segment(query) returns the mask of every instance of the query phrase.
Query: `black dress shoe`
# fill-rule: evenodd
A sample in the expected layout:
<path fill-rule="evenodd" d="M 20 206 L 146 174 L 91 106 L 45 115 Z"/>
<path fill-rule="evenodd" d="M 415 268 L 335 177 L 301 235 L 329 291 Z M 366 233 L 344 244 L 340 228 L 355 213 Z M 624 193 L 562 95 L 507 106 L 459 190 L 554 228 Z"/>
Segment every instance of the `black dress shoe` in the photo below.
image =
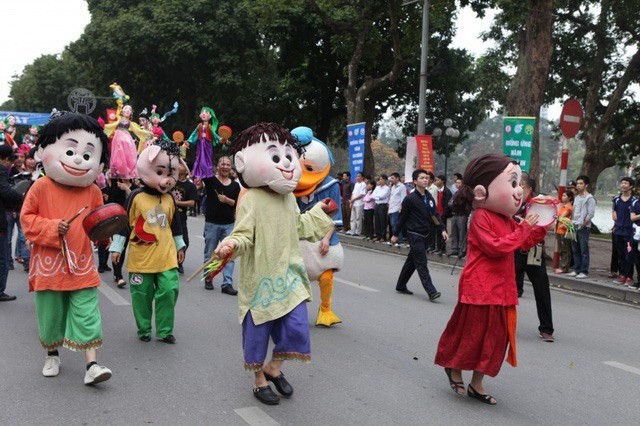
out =
<path fill-rule="evenodd" d="M 275 405 L 279 404 L 280 400 L 279 396 L 273 392 L 269 385 L 262 387 L 254 388 L 253 391 L 254 396 L 261 402 L 267 405 Z"/>
<path fill-rule="evenodd" d="M 175 344 L 176 340 L 174 336 L 173 335 L 169 335 L 161 339 L 160 340 L 160 341 L 171 344 Z"/>
<path fill-rule="evenodd" d="M 429 295 L 429 299 L 432 303 L 433 302 L 437 299 L 441 297 L 441 293 L 440 292 L 436 292 Z"/>
<path fill-rule="evenodd" d="M 151 341 L 151 337 L 148 335 L 144 335 L 139 337 L 139 340 L 145 342 L 149 342 Z"/>
<path fill-rule="evenodd" d="M 211 281 L 205 281 L 204 289 L 205 288 L 207 290 L 214 290 L 214 287 Z"/>
<path fill-rule="evenodd" d="M 407 289 L 396 289 L 397 292 L 403 294 L 412 295 L 415 294 L 411 291 Z"/>
<path fill-rule="evenodd" d="M 272 382 L 280 394 L 286 397 L 290 397 L 294 391 L 292 387 L 288 381 L 284 377 L 282 371 L 279 376 L 275 377 L 271 376 L 265 372 L 264 375 L 267 380 Z"/>
<path fill-rule="evenodd" d="M 5 293 L 0 293 L 0 302 L 17 300 L 16 299 L 16 296 L 12 296 Z"/>
<path fill-rule="evenodd" d="M 226 285 L 221 288 L 221 292 L 226 294 L 234 296 L 238 294 L 237 290 L 236 290 L 230 285 Z"/>

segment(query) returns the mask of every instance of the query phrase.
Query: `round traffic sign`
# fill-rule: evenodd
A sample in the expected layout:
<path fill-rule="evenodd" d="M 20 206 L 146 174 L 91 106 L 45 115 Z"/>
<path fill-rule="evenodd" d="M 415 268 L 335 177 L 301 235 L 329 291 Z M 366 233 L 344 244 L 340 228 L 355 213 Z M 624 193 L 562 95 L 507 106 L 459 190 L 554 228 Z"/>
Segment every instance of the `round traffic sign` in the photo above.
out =
<path fill-rule="evenodd" d="M 580 102 L 576 99 L 570 99 L 564 104 L 560 118 L 560 128 L 563 135 L 567 138 L 571 138 L 575 136 L 580 129 L 583 119 L 583 110 Z"/>

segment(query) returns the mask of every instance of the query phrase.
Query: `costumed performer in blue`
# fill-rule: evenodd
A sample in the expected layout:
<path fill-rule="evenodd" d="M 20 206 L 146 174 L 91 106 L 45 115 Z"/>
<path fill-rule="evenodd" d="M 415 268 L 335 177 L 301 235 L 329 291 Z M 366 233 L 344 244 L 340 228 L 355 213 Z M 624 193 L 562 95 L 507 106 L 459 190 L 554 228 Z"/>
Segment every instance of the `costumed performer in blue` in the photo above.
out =
<path fill-rule="evenodd" d="M 313 207 L 317 202 L 327 198 L 332 198 L 338 207 L 338 212 L 333 218 L 335 226 L 342 226 L 342 215 L 340 207 L 341 200 L 339 182 L 328 174 L 334 161 L 333 156 L 326 144 L 313 136 L 313 131 L 308 127 L 297 127 L 290 132 L 296 138 L 304 150 L 300 158 L 302 174 L 294 193 L 297 199 L 298 205 L 302 213 Z M 334 273 L 342 268 L 344 257 L 344 252 L 334 227 L 320 241 L 300 240 L 300 248 L 310 280 L 319 282 L 321 301 L 315 325 L 329 327 L 342 321 L 332 310 L 332 297 L 334 285 Z"/>
<path fill-rule="evenodd" d="M 273 392 L 266 381 L 271 381 L 282 396 L 290 397 L 294 390 L 282 373 L 281 366 L 284 360 L 311 361 L 309 326 L 306 303 L 311 297 L 310 283 L 299 248 L 299 238 L 321 238 L 335 226 L 326 212 L 331 209 L 326 202 L 319 202 L 304 215 L 300 214 L 293 192 L 301 175 L 298 144 L 289 131 L 274 123 L 259 123 L 241 132 L 233 144 L 234 161 L 241 184 L 247 190 L 237 208 L 235 225 L 231 234 L 220 243 L 214 252 L 217 259 L 240 256 L 240 276 L 238 288 L 239 318 L 243 332 L 244 365 L 246 370 L 255 372 L 254 396 L 263 403 L 271 405 L 278 404 L 280 397 Z M 272 358 L 265 366 L 270 337 L 274 343 Z"/>

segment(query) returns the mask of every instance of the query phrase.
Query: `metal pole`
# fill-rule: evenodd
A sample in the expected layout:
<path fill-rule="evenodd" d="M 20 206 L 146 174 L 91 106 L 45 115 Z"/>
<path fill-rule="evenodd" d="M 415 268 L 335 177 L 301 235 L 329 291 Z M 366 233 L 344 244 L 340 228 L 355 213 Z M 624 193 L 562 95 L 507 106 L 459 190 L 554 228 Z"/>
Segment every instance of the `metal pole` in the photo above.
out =
<path fill-rule="evenodd" d="M 428 45 L 429 23 L 429 0 L 424 0 L 423 11 L 422 36 L 421 47 L 420 73 L 419 96 L 418 125 L 417 135 L 425 135 L 426 98 L 427 82 L 427 67 Z"/>

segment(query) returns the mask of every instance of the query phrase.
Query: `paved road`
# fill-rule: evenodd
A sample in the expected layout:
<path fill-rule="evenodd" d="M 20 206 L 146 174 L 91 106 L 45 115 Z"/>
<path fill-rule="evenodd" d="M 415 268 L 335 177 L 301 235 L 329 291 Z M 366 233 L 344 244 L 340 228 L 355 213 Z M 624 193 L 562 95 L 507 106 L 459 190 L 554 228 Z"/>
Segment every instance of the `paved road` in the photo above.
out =
<path fill-rule="evenodd" d="M 312 328 L 313 362 L 309 364 L 286 363 L 283 369 L 297 391 L 293 398 L 271 408 L 260 404 L 251 395 L 252 376 L 243 371 L 240 332 L 235 298 L 220 293 L 217 281 L 215 292 L 205 291 L 200 283 L 183 280 L 177 308 L 176 332 L 177 344 L 173 346 L 158 342 L 142 343 L 136 338 L 128 291 L 118 290 L 105 273 L 101 301 L 106 346 L 98 353 L 100 361 L 114 370 L 113 379 L 95 387 L 83 387 L 83 356 L 63 350 L 61 374 L 55 378 L 44 378 L 40 372 L 45 354 L 38 344 L 33 299 L 27 292 L 22 271 L 12 271 L 8 291 L 19 296 L 16 302 L 0 304 L 0 391 L 3 395 L 0 424 L 248 424 L 460 424 L 464 423 L 505 424 L 637 424 L 637 391 L 640 385 L 640 340 L 635 328 L 640 321 L 640 309 L 556 290 L 552 292 L 557 343 L 543 343 L 537 336 L 537 321 L 530 289 L 521 300 L 518 335 L 520 367 L 514 369 L 506 364 L 498 377 L 485 382 L 500 404 L 492 408 L 466 397 L 457 398 L 449 388 L 443 371 L 432 364 L 438 339 L 455 304 L 458 276 L 450 275 L 451 267 L 431 266 L 435 282 L 444 295 L 437 304 L 429 303 L 415 276 L 408 286 L 417 293 L 411 297 L 394 293 L 395 280 L 404 260 L 399 256 L 346 247 L 345 269 L 338 274 L 333 307 L 344 323 L 330 329 Z M 199 265 L 203 244 L 201 219 L 190 219 L 193 243 L 188 256 L 187 274 Z M 318 301 L 309 304 L 311 322 L 315 319 Z"/>

